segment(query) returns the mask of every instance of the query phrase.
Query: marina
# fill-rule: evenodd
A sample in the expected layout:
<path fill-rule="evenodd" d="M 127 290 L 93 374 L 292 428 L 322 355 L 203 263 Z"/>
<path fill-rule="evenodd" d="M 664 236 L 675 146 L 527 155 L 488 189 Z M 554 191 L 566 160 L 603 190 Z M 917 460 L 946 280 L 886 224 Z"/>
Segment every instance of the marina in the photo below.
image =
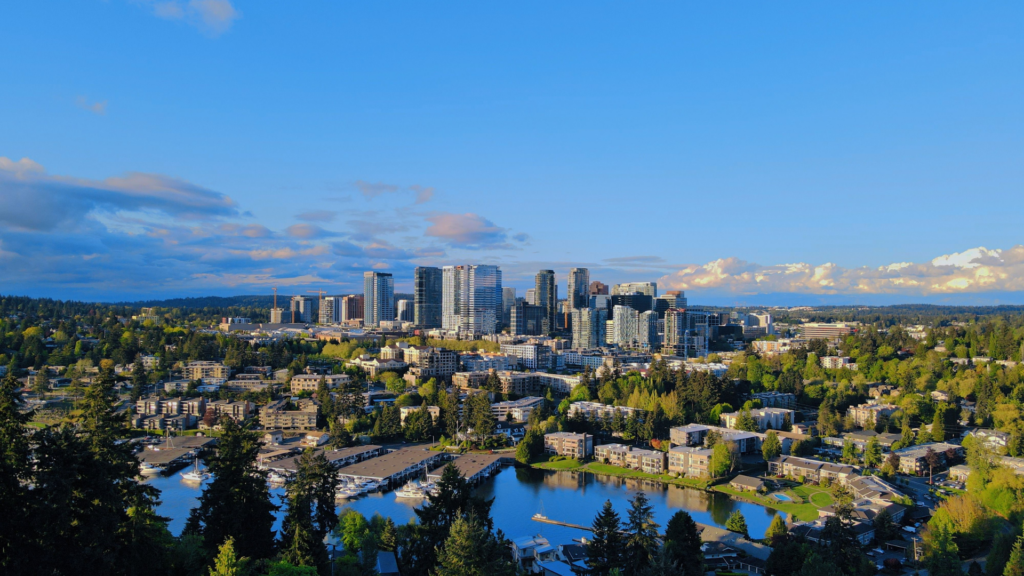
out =
<path fill-rule="evenodd" d="M 324 453 L 328 461 L 340 467 L 344 467 L 382 455 L 386 451 L 383 447 L 375 445 L 347 447 L 340 450 L 331 450 L 317 449 L 316 453 Z M 264 468 L 283 475 L 293 475 L 296 471 L 301 453 L 278 460 L 263 463 Z"/>
<path fill-rule="evenodd" d="M 433 452 L 420 447 L 404 448 L 376 457 L 351 464 L 341 469 L 339 475 L 343 483 L 350 484 L 368 481 L 376 482 L 379 488 L 392 488 L 400 486 L 405 480 L 419 478 L 431 467 L 443 461 L 450 459 L 450 455 L 440 452 Z"/>
<path fill-rule="evenodd" d="M 456 457 L 453 462 L 454 466 L 467 481 L 474 484 L 484 481 L 500 469 L 503 457 L 497 454 L 464 454 Z M 444 467 L 439 467 L 433 471 L 427 473 L 427 480 L 436 482 L 440 480 Z"/>

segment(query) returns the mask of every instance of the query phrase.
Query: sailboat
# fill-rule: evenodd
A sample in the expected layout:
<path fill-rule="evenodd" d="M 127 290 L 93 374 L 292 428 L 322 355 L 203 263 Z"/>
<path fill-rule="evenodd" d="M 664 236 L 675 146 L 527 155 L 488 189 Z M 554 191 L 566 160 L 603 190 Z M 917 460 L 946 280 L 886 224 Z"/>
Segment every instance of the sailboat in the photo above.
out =
<path fill-rule="evenodd" d="M 198 458 L 196 458 L 194 462 L 194 469 L 191 471 L 181 473 L 182 478 L 187 481 L 200 482 L 211 477 L 211 474 L 205 470 L 200 470 L 198 463 Z"/>

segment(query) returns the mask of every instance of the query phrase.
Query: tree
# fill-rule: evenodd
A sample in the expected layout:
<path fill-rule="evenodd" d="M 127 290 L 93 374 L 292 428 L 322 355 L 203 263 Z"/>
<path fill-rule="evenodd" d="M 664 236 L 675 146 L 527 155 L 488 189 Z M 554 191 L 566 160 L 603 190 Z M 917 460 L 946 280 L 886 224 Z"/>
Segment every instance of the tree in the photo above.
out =
<path fill-rule="evenodd" d="M 328 562 L 327 550 L 324 539 L 339 522 L 334 512 L 335 490 L 338 478 L 337 467 L 326 459 L 324 452 L 317 452 L 308 447 L 298 459 L 295 477 L 287 488 L 287 511 L 282 526 L 282 547 L 284 560 L 297 566 L 317 566 L 324 570 Z"/>
<path fill-rule="evenodd" d="M 662 556 L 667 558 L 676 571 L 683 576 L 700 576 L 704 574 L 702 544 L 696 524 L 690 514 L 685 511 L 680 510 L 673 515 L 666 526 Z"/>
<path fill-rule="evenodd" d="M 472 513 L 464 517 L 460 517 L 452 524 L 450 534 L 439 551 L 436 572 L 436 576 L 515 576 L 516 569 L 509 559 L 505 542 L 491 534 L 483 522 Z"/>
<path fill-rule="evenodd" d="M 896 539 L 899 534 L 899 529 L 888 510 L 883 510 L 874 518 L 873 523 L 876 535 L 876 541 L 883 542 Z"/>
<path fill-rule="evenodd" d="M 257 460 L 260 446 L 257 434 L 244 429 L 232 419 L 226 417 L 222 422 L 223 429 L 216 454 L 207 458 L 208 467 L 214 479 L 205 486 L 196 507 L 191 510 L 184 533 L 202 534 L 207 550 L 214 550 L 229 537 L 234 538 L 234 546 L 241 555 L 255 559 L 271 557 L 274 551 L 273 513 L 279 508 L 271 502 L 265 471 L 258 469 Z"/>
<path fill-rule="evenodd" d="M 776 546 L 778 542 L 784 540 L 788 535 L 788 529 L 782 517 L 775 513 L 771 522 L 765 533 L 764 538 Z"/>
<path fill-rule="evenodd" d="M 792 432 L 792 422 L 790 414 L 788 412 L 784 414 L 783 421 L 781 428 L 782 431 L 788 432 Z"/>
<path fill-rule="evenodd" d="M 519 443 L 516 449 L 516 460 L 523 464 L 529 464 L 531 460 L 542 452 L 543 448 L 543 438 L 537 429 L 530 428 L 527 432 L 523 439 Z"/>
<path fill-rule="evenodd" d="M 926 451 L 925 460 L 929 467 L 929 484 L 933 484 L 933 474 L 934 468 L 941 466 L 941 458 L 930 446 Z"/>
<path fill-rule="evenodd" d="M 864 461 L 865 465 L 872 468 L 876 468 L 880 466 L 882 462 L 882 450 L 877 436 L 872 436 L 867 443 L 864 454 Z"/>
<path fill-rule="evenodd" d="M 41 395 L 48 391 L 50 382 L 48 373 L 50 369 L 44 364 L 37 372 L 34 379 L 33 391 Z"/>
<path fill-rule="evenodd" d="M 372 435 L 376 438 L 383 439 L 391 439 L 396 438 L 401 435 L 402 431 L 401 421 L 399 408 L 394 406 L 384 406 L 374 426 Z"/>
<path fill-rule="evenodd" d="M 1003 576 L 1024 576 L 1024 535 L 1018 538 L 1013 547 L 1004 569 Z"/>
<path fill-rule="evenodd" d="M 712 450 L 712 455 L 709 468 L 709 472 L 713 478 L 718 478 L 730 473 L 736 462 L 736 445 L 731 442 L 717 442 Z"/>
<path fill-rule="evenodd" d="M 818 554 L 818 552 L 812 552 L 805 560 L 801 569 L 796 576 L 844 576 L 843 572 L 834 561 Z"/>
<path fill-rule="evenodd" d="M 942 527 L 927 530 L 925 541 L 925 563 L 931 576 L 962 576 L 961 566 L 958 554 L 959 549 L 953 538 L 952 534 L 946 529 Z"/>
<path fill-rule="evenodd" d="M 739 510 L 735 510 L 729 517 L 726 523 L 726 528 L 727 530 L 741 534 L 745 537 L 749 537 L 747 524 L 745 518 Z"/>
<path fill-rule="evenodd" d="M 363 540 L 369 535 L 369 526 L 364 516 L 359 512 L 352 510 L 347 510 L 342 512 L 340 522 L 341 539 L 346 551 L 353 553 L 357 550 L 361 548 Z"/>
<path fill-rule="evenodd" d="M 246 567 L 247 563 L 247 559 L 238 557 L 235 551 L 233 538 L 228 537 L 220 547 L 214 562 L 214 566 L 210 569 L 209 576 L 242 576 L 247 573 Z"/>
<path fill-rule="evenodd" d="M 842 452 L 842 461 L 849 464 L 855 464 L 859 462 L 858 453 L 855 446 L 851 440 L 844 440 Z"/>
<path fill-rule="evenodd" d="M 596 517 L 592 525 L 593 531 L 593 538 L 586 545 L 586 550 L 589 568 L 586 574 L 594 576 L 608 576 L 613 569 L 621 570 L 624 565 L 625 544 L 621 531 L 622 527 L 619 515 L 613 509 L 610 501 L 606 501 L 602 509 Z"/>
<path fill-rule="evenodd" d="M 131 396 L 133 401 L 137 401 L 142 395 L 143 389 L 148 382 L 148 377 L 141 354 L 135 357 L 131 377 L 132 387 Z"/>
<path fill-rule="evenodd" d="M 756 432 L 759 431 L 758 425 L 755 419 L 751 415 L 750 410 L 742 410 L 736 422 L 736 429 L 746 431 Z"/>
<path fill-rule="evenodd" d="M 25 427 L 31 416 L 27 413 L 22 413 L 23 399 L 18 391 L 19 383 L 10 369 L 0 384 L 0 508 L 3 512 L 3 520 L 0 524 L 0 572 L 12 574 L 29 572 L 34 559 L 28 544 L 32 541 L 33 525 L 29 504 L 28 483 L 31 477 L 29 440 L 25 433 Z"/>
<path fill-rule="evenodd" d="M 762 455 L 765 461 L 771 461 L 780 456 L 782 452 L 782 446 L 777 434 L 774 430 L 768 431 L 765 439 L 762 445 Z"/>
<path fill-rule="evenodd" d="M 627 534 L 625 550 L 625 571 L 630 574 L 637 574 L 641 573 L 650 567 L 658 545 L 658 531 L 659 525 L 654 522 L 653 507 L 643 492 L 638 492 L 632 500 L 625 527 Z"/>

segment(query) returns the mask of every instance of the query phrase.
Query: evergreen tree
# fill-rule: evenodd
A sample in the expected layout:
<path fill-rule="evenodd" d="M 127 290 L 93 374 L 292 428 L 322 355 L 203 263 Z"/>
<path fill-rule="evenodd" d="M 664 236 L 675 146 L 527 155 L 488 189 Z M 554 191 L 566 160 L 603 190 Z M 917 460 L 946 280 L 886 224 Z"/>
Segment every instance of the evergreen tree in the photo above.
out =
<path fill-rule="evenodd" d="M 1018 538 L 1013 547 L 1005 566 L 1003 576 L 1024 576 L 1024 535 Z"/>
<path fill-rule="evenodd" d="M 148 378 L 141 354 L 138 354 L 134 361 L 131 378 L 132 386 L 131 397 L 134 402 L 141 398 L 144 386 L 148 383 Z"/>
<path fill-rule="evenodd" d="M 490 533 L 485 524 L 473 514 L 455 520 L 451 527 L 450 534 L 438 552 L 438 560 L 435 572 L 436 576 L 514 576 L 517 572 L 508 555 L 507 543 Z"/>
<path fill-rule="evenodd" d="M 925 563 L 931 576 L 962 576 L 961 564 L 958 555 L 959 549 L 948 530 L 942 527 L 937 527 L 927 533 L 926 546 L 926 556 Z"/>
<path fill-rule="evenodd" d="M 593 522 L 593 538 L 586 545 L 587 561 L 589 568 L 585 573 L 592 576 L 609 576 L 610 572 L 615 569 L 621 570 L 625 563 L 625 542 L 621 532 L 622 528 L 619 515 L 613 509 L 610 501 L 606 501 L 602 509 Z"/>
<path fill-rule="evenodd" d="M 748 527 L 745 518 L 739 510 L 735 510 L 729 517 L 726 523 L 726 529 L 730 531 L 738 533 L 748 538 Z"/>
<path fill-rule="evenodd" d="M 247 572 L 246 567 L 247 563 L 247 559 L 237 557 L 234 547 L 234 539 L 229 537 L 224 542 L 219 548 L 219 552 L 214 561 L 214 565 L 209 572 L 210 576 L 244 576 Z"/>
<path fill-rule="evenodd" d="M 30 544 L 35 521 L 30 521 L 31 517 L 28 486 L 31 476 L 29 440 L 25 435 L 25 427 L 31 416 L 20 411 L 24 400 L 18 391 L 19 383 L 12 372 L 8 371 L 0 384 L 0 509 L 3 519 L 0 523 L 0 572 L 11 574 L 28 573 L 33 562 Z"/>
<path fill-rule="evenodd" d="M 776 546 L 778 542 L 785 539 L 788 535 L 788 529 L 782 517 L 775 513 L 771 522 L 765 533 L 764 538 Z"/>
<path fill-rule="evenodd" d="M 315 566 L 325 573 L 328 563 L 327 549 L 323 540 L 339 522 L 334 512 L 335 490 L 337 483 L 337 469 L 326 457 L 324 453 L 309 448 L 298 458 L 295 479 L 287 486 L 287 511 L 282 527 L 282 547 L 284 560 L 297 566 Z"/>
<path fill-rule="evenodd" d="M 880 466 L 882 462 L 882 450 L 877 436 L 872 436 L 867 443 L 864 454 L 864 461 L 865 465 L 872 468 L 876 468 Z"/>
<path fill-rule="evenodd" d="M 222 434 L 219 440 L 217 454 L 209 457 L 206 462 L 214 478 L 204 488 L 197 505 L 190 513 L 184 532 L 204 535 L 204 544 L 211 553 L 229 537 L 234 538 L 233 547 L 244 556 L 257 559 L 271 557 L 274 551 L 273 513 L 279 508 L 271 502 L 265 472 L 256 467 L 260 445 L 256 434 L 244 429 L 230 418 L 222 420 Z"/>
<path fill-rule="evenodd" d="M 648 569 L 651 565 L 657 549 L 658 530 L 659 525 L 654 522 L 653 507 L 643 492 L 638 492 L 632 500 L 625 527 L 627 534 L 625 552 L 626 563 L 624 568 L 628 574 L 638 574 Z"/>
<path fill-rule="evenodd" d="M 359 565 L 360 571 L 360 576 L 375 576 L 378 574 L 377 565 L 379 550 L 375 537 L 368 537 L 363 539 L 360 549 L 360 561 Z M 327 576 L 325 572 L 322 576 Z"/>
<path fill-rule="evenodd" d="M 47 366 L 43 365 L 37 372 L 34 378 L 33 391 L 41 395 L 46 393 L 49 389 L 50 380 L 48 375 L 49 370 Z"/>
<path fill-rule="evenodd" d="M 701 549 L 702 542 L 696 524 L 688 512 L 680 510 L 672 516 L 666 526 L 662 556 L 666 558 L 680 576 L 700 576 L 704 574 L 703 565 L 703 553 Z"/>
<path fill-rule="evenodd" d="M 770 461 L 780 456 L 782 452 L 782 446 L 780 441 L 776 432 L 771 430 L 767 432 L 766 437 L 762 445 L 762 455 L 765 461 Z"/>
<path fill-rule="evenodd" d="M 398 406 L 384 406 L 374 426 L 373 435 L 375 438 L 386 439 L 391 439 L 399 437 L 402 432 L 400 413 Z"/>

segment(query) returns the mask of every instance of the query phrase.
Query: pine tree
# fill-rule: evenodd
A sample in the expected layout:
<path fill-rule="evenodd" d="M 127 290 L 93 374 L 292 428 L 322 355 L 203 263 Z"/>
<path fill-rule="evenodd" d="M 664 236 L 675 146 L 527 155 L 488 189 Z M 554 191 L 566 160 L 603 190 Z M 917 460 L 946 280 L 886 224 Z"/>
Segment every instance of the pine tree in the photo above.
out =
<path fill-rule="evenodd" d="M 882 456 L 881 447 L 877 436 L 872 436 L 867 443 L 864 454 L 864 462 L 866 466 L 876 468 L 880 466 L 882 462 Z"/>
<path fill-rule="evenodd" d="M 625 569 L 627 573 L 638 574 L 648 569 L 657 550 L 658 529 L 659 525 L 654 522 L 653 507 L 643 492 L 638 492 L 632 500 L 625 527 L 627 534 L 625 552 L 626 562 Z"/>
<path fill-rule="evenodd" d="M 208 551 L 212 551 L 229 537 L 234 538 L 233 546 L 244 556 L 257 559 L 271 557 L 274 551 L 273 513 L 279 508 L 271 502 L 265 472 L 256 467 L 260 445 L 256 434 L 244 429 L 229 417 L 223 420 L 223 430 L 219 441 L 217 454 L 207 458 L 209 470 L 215 477 L 204 488 L 197 505 L 190 513 L 184 533 L 202 534 Z"/>
<path fill-rule="evenodd" d="M 788 529 L 782 517 L 775 513 L 771 522 L 765 533 L 764 538 L 776 546 L 779 541 L 786 538 L 788 535 Z"/>
<path fill-rule="evenodd" d="M 622 528 L 619 515 L 613 509 L 610 501 L 606 501 L 602 509 L 593 522 L 593 539 L 588 542 L 586 547 L 589 569 L 586 573 L 592 576 L 608 576 L 612 569 L 622 569 L 624 565 L 625 543 L 621 532 Z"/>
<path fill-rule="evenodd" d="M 726 529 L 730 531 L 738 533 L 748 538 L 748 527 L 745 518 L 739 510 L 735 510 L 728 518 L 726 524 Z"/>
<path fill-rule="evenodd" d="M 1024 534 L 1015 542 L 1004 570 L 1003 576 L 1024 576 Z"/>
<path fill-rule="evenodd" d="M 34 378 L 33 391 L 41 395 L 49 391 L 49 368 L 44 364 L 37 372 Z"/>
<path fill-rule="evenodd" d="M 702 544 L 696 524 L 688 512 L 680 510 L 672 516 L 666 526 L 663 550 L 661 556 L 666 558 L 680 576 L 700 576 L 704 574 Z"/>
<path fill-rule="evenodd" d="M 309 448 L 298 458 L 295 479 L 287 486 L 288 508 L 282 527 L 282 546 L 285 560 L 297 566 L 318 566 L 322 572 L 328 561 L 327 549 L 323 539 L 339 523 L 334 511 L 335 489 L 337 483 L 337 468 L 327 460 L 325 454 Z"/>
<path fill-rule="evenodd" d="M 219 548 L 219 552 L 214 561 L 214 565 L 209 572 L 210 576 L 242 576 L 247 573 L 246 567 L 247 563 L 247 559 L 243 558 L 238 558 L 235 551 L 234 544 L 234 539 L 229 537 L 224 542 Z"/>
<path fill-rule="evenodd" d="M 34 522 L 30 522 L 30 504 L 27 483 L 31 477 L 29 440 L 25 435 L 25 427 L 31 415 L 20 412 L 24 400 L 18 391 L 19 385 L 13 373 L 9 371 L 0 384 L 0 508 L 3 512 L 3 520 L 0 524 L 0 572 L 14 574 L 29 572 L 33 556 L 29 547 L 32 536 Z"/>
<path fill-rule="evenodd" d="M 931 576 L 962 576 L 961 565 L 958 554 L 959 549 L 952 536 L 945 528 L 940 527 L 930 530 L 926 542 L 926 558 L 925 563 Z"/>
<path fill-rule="evenodd" d="M 765 461 L 770 461 L 780 456 L 782 452 L 782 446 L 777 434 L 775 431 L 768 431 L 765 439 L 762 445 L 762 455 Z"/>
<path fill-rule="evenodd" d="M 483 522 L 472 513 L 464 517 L 458 518 L 451 526 L 450 534 L 439 551 L 436 572 L 436 576 L 515 576 L 516 570 L 509 558 L 505 542 L 491 534 Z"/>

